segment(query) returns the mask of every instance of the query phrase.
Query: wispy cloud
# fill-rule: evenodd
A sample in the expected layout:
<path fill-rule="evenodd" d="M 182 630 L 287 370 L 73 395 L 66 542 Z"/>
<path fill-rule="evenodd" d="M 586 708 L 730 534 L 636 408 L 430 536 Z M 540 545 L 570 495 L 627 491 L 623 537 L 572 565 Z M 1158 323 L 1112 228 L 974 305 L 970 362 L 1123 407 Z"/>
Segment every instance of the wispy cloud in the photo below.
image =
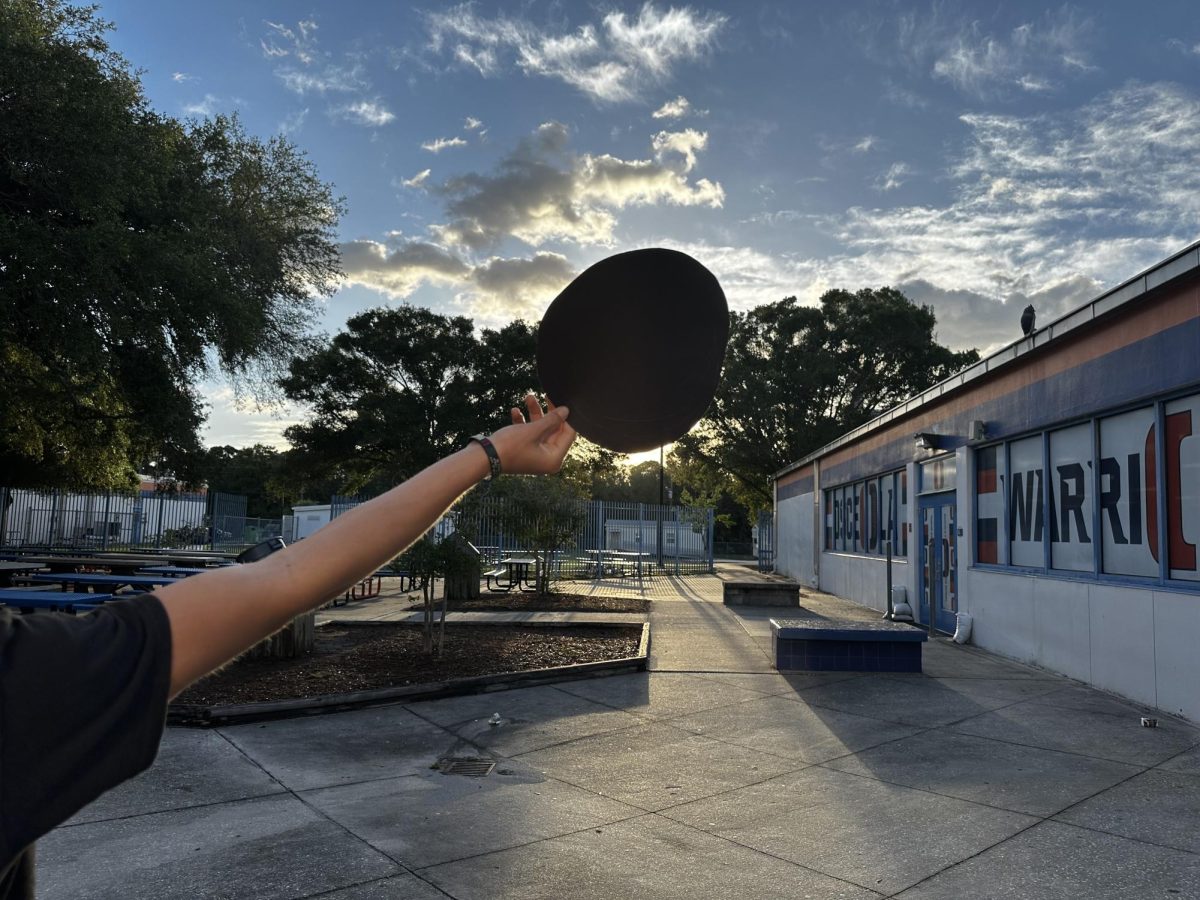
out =
<path fill-rule="evenodd" d="M 914 174 L 912 168 L 906 163 L 901 161 L 891 164 L 888 169 L 878 180 L 876 184 L 879 190 L 886 192 L 900 188 Z"/>
<path fill-rule="evenodd" d="M 310 65 L 318 57 L 316 34 L 318 27 L 317 22 L 310 20 L 303 20 L 290 27 L 280 23 L 265 22 L 268 28 L 268 34 L 259 41 L 264 57 L 275 59 L 290 57 L 304 65 Z"/>
<path fill-rule="evenodd" d="M 206 93 L 202 100 L 183 105 L 183 111 L 188 115 L 203 117 L 207 118 L 213 115 L 217 110 L 220 103 L 219 98 L 211 94 Z"/>
<path fill-rule="evenodd" d="M 458 136 L 450 138 L 438 138 L 421 144 L 421 148 L 429 152 L 436 154 L 445 149 L 467 146 L 467 141 Z"/>
<path fill-rule="evenodd" d="M 369 85 L 362 66 L 358 63 L 347 65 L 325 65 L 318 70 L 310 71 L 287 68 L 277 71 L 276 75 L 287 89 L 300 95 L 312 93 L 320 94 L 335 93 L 352 93 L 368 89 Z"/>
<path fill-rule="evenodd" d="M 482 121 L 473 117 L 468 116 L 465 120 L 464 125 L 464 129 L 468 131 L 473 131 L 481 129 L 484 126 Z"/>
<path fill-rule="evenodd" d="M 903 13 L 890 22 L 878 21 L 872 24 L 897 36 L 898 59 L 951 85 L 963 93 L 978 98 L 998 97 L 1019 92 L 1041 92 L 1054 90 L 1060 80 L 1095 70 L 1091 59 L 1096 30 L 1092 20 L 1069 5 L 1046 13 L 1037 20 L 1024 22 L 1012 28 L 988 30 L 980 21 L 946 11 L 953 7 L 934 5 L 927 13 L 915 12 Z M 878 32 L 866 35 L 873 53 L 878 53 L 882 37 Z"/>
<path fill-rule="evenodd" d="M 852 147 L 852 151 L 856 153 L 867 153 L 879 147 L 880 139 L 873 135 L 868 134 L 857 141 Z"/>
<path fill-rule="evenodd" d="M 431 169 L 426 168 L 410 178 L 401 180 L 401 186 L 408 188 L 417 188 L 422 187 L 429 178 L 431 174 Z"/>
<path fill-rule="evenodd" d="M 606 102 L 628 101 L 639 97 L 646 86 L 668 82 L 679 64 L 703 58 L 715 45 L 717 37 L 728 20 L 721 12 L 697 12 L 689 7 L 660 9 L 647 2 L 634 18 L 617 11 L 606 13 L 598 23 L 588 23 L 566 33 L 546 31 L 523 19 L 499 15 L 494 18 L 481 17 L 470 3 L 426 15 L 430 51 L 489 77 L 512 65 L 529 75 L 561 80 L 596 100 Z"/>
<path fill-rule="evenodd" d="M 356 124 L 375 127 L 386 125 L 395 119 L 395 115 L 378 100 L 369 101 L 363 100 L 342 107 L 337 110 L 337 114 L 341 117 Z"/>
<path fill-rule="evenodd" d="M 691 171 L 696 162 L 696 154 L 706 148 L 709 134 L 690 129 L 679 132 L 660 132 L 652 137 L 652 146 L 656 159 L 661 163 L 669 164 L 674 155 L 682 157 L 681 171 L 685 173 Z"/>
<path fill-rule="evenodd" d="M 310 109 L 306 107 L 290 115 L 280 122 L 278 129 L 283 134 L 291 134 L 299 131 L 303 126 L 307 118 Z"/>
<path fill-rule="evenodd" d="M 181 72 L 174 72 L 171 77 L 174 82 L 181 83 L 189 82 L 198 80 L 196 76 Z"/>
<path fill-rule="evenodd" d="M 1177 38 L 1171 38 L 1166 41 L 1168 48 L 1192 56 L 1200 56 L 1200 42 L 1190 43 L 1185 42 Z"/>

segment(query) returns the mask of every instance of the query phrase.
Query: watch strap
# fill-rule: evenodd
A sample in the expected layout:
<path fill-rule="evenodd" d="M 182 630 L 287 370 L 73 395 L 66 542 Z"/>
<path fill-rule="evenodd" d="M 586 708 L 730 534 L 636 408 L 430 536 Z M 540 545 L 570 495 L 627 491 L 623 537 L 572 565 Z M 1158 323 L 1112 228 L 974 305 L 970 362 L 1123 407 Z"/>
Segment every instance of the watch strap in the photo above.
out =
<path fill-rule="evenodd" d="M 488 456 L 490 468 L 490 472 L 485 480 L 490 480 L 495 478 L 500 475 L 502 470 L 500 457 L 493 443 L 487 435 L 481 434 L 472 436 L 471 440 L 479 443 Z"/>

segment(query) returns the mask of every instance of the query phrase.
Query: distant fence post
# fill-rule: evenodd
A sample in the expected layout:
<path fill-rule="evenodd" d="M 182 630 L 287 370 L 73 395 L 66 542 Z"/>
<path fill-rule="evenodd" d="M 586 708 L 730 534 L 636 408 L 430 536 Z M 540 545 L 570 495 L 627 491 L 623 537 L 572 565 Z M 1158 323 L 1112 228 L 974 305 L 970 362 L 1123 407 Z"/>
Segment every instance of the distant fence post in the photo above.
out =
<path fill-rule="evenodd" d="M 708 571 L 712 571 L 716 568 L 713 564 L 713 510 L 708 510 Z"/>
<path fill-rule="evenodd" d="M 109 537 L 111 508 L 111 494 L 106 494 L 105 497 L 101 545 L 103 550 L 107 550 Z"/>

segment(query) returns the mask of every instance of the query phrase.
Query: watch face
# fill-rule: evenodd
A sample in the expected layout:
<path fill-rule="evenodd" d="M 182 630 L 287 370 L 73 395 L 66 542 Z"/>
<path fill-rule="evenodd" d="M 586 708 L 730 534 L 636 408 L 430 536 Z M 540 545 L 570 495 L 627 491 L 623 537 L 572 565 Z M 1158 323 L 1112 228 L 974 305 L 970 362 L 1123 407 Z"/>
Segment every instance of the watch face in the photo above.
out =
<path fill-rule="evenodd" d="M 694 258 L 673 250 L 655 248 L 622 253 L 602 260 L 580 274 L 551 304 L 540 324 L 537 353 L 539 375 L 544 391 L 553 402 L 571 407 L 570 423 L 582 436 L 616 452 L 639 452 L 659 447 L 682 436 L 704 415 L 718 387 L 728 335 L 729 315 L 725 296 L 715 277 Z"/>

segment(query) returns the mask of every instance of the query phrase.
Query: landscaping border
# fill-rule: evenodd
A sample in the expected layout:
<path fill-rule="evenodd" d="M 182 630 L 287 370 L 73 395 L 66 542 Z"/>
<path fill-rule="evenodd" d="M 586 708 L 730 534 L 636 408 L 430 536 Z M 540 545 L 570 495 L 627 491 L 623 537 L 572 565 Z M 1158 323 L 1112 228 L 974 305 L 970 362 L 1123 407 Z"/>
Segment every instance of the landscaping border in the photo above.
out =
<path fill-rule="evenodd" d="M 482 693 L 647 670 L 650 647 L 650 623 L 641 623 L 642 632 L 637 655 L 618 659 L 425 683 L 285 700 L 226 705 L 172 704 L 168 706 L 167 725 L 203 728 L 340 712 L 400 702 L 411 702 Z M 633 626 L 625 622 L 607 624 L 587 623 L 598 627 Z M 566 623 L 547 623 L 539 627 L 565 627 Z M 395 624 L 382 622 L 357 624 Z"/>

